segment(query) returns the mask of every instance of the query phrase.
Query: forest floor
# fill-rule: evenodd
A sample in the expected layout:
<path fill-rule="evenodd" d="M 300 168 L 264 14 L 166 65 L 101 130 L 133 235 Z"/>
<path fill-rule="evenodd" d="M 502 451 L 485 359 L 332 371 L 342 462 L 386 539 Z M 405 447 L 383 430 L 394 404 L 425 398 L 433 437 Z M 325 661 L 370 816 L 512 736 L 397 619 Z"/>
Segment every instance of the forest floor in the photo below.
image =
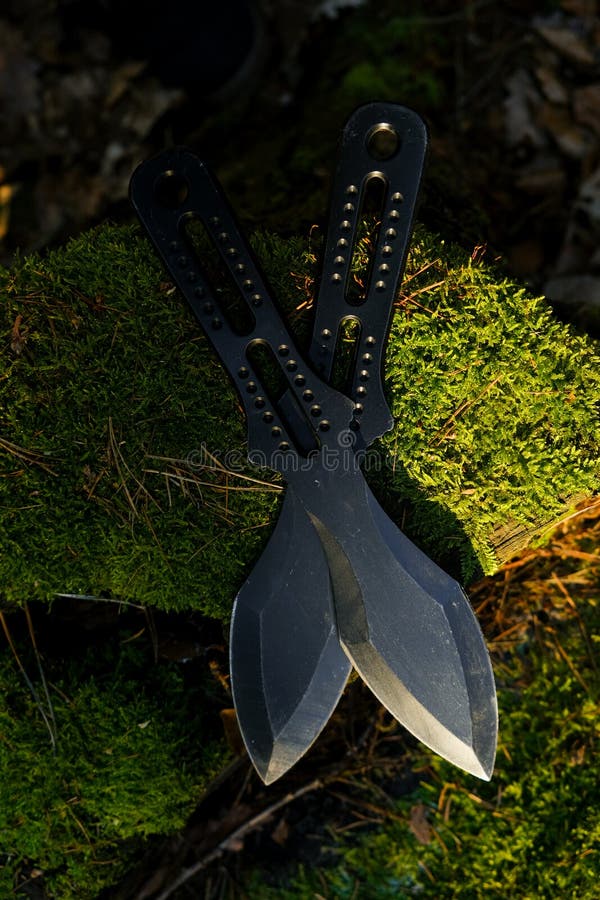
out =
<path fill-rule="evenodd" d="M 419 763 L 418 742 L 391 718 L 359 679 L 349 685 L 339 706 L 316 745 L 285 777 L 265 789 L 244 754 L 236 759 L 201 802 L 184 831 L 153 847 L 118 889 L 112 888 L 105 896 L 111 900 L 175 900 L 249 897 L 242 886 L 249 869 L 262 871 L 266 883 L 282 884 L 298 864 L 318 869 L 334 863 L 336 839 L 349 832 L 366 832 L 394 816 L 392 805 L 381 801 L 411 794 L 423 779 L 441 787 L 426 762 Z M 540 548 L 525 550 L 494 576 L 484 578 L 469 588 L 470 598 L 488 643 L 499 688 L 514 682 L 514 672 L 508 677 L 509 661 L 516 656 L 524 661 L 518 684 L 521 689 L 535 677 L 526 664 L 533 647 L 566 661 L 576 678 L 582 677 L 561 644 L 561 627 L 566 623 L 579 623 L 593 659 L 594 652 L 579 613 L 587 602 L 597 605 L 600 592 L 600 500 L 585 504 L 562 523 Z M 406 825 L 422 844 L 435 840 L 418 804 L 413 807 Z M 239 739 L 231 726 L 232 710 L 221 711 L 229 727 L 233 748 Z"/>
<path fill-rule="evenodd" d="M 432 229 L 468 245 L 483 244 L 513 274 L 595 324 L 599 309 L 600 257 L 600 21 L 594 0 L 564 0 L 554 3 L 475 0 L 458 5 L 436 0 L 423 15 L 418 4 L 406 4 L 402 18 L 388 0 L 378 2 L 236 3 L 238 30 L 181 0 L 173 3 L 173 30 L 165 32 L 157 4 L 128 4 L 127 14 L 110 0 L 29 2 L 9 5 L 0 19 L 0 244 L 5 263 L 14 250 L 47 247 L 109 217 L 120 219 L 132 216 L 126 201 L 129 178 L 136 163 L 169 143 L 186 143 L 213 164 L 249 224 L 306 232 L 323 214 L 335 142 L 352 105 L 372 99 L 394 99 L 415 107 L 428 123 L 432 144 L 420 216 Z"/>

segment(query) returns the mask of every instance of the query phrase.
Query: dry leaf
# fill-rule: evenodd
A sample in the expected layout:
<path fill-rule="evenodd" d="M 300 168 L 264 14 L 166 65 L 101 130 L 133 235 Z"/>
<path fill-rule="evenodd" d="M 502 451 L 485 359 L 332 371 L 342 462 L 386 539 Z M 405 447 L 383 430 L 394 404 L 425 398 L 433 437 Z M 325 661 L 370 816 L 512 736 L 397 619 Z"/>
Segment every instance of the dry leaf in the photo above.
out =
<path fill-rule="evenodd" d="M 425 845 L 430 843 L 432 838 L 432 830 L 427 818 L 427 808 L 424 803 L 419 803 L 412 807 L 410 812 L 409 827 L 411 831 L 419 843 Z"/>
<path fill-rule="evenodd" d="M 280 846 L 284 846 L 290 834 L 290 829 L 285 817 L 282 817 L 277 824 L 271 834 L 271 837 L 274 842 Z"/>
<path fill-rule="evenodd" d="M 536 196 L 550 194 L 555 196 L 561 193 L 566 186 L 566 174 L 564 168 L 559 165 L 558 158 L 550 157 L 546 158 L 538 156 L 530 165 L 521 167 L 518 171 L 515 183 L 518 189 Z"/>
<path fill-rule="evenodd" d="M 590 19 L 596 15 L 596 0 L 561 0 L 560 5 L 564 11 L 578 17 L 585 19 Z"/>
<path fill-rule="evenodd" d="M 546 99 L 553 103 L 562 105 L 567 103 L 568 99 L 568 93 L 564 85 L 557 76 L 555 71 L 549 66 L 541 65 L 535 68 L 535 74 L 541 89 Z"/>
<path fill-rule="evenodd" d="M 522 68 L 514 72 L 506 81 L 507 96 L 504 102 L 506 138 L 508 144 L 513 147 L 520 145 L 539 147 L 544 146 L 545 140 L 542 132 L 533 120 L 532 111 L 538 107 L 541 102 L 541 97 L 528 71 Z"/>
<path fill-rule="evenodd" d="M 243 837 L 237 836 L 233 836 L 223 843 L 223 848 L 229 852 L 241 852 L 244 848 L 244 842 Z"/>
<path fill-rule="evenodd" d="M 585 761 L 586 749 L 585 745 L 581 745 L 575 749 L 571 755 L 570 760 L 571 765 L 575 765 L 579 766 L 584 764 Z"/>
<path fill-rule="evenodd" d="M 596 134 L 600 134 L 600 82 L 575 89 L 573 93 L 573 110 L 575 119 L 579 124 L 587 127 L 596 132 Z"/>
<path fill-rule="evenodd" d="M 236 714 L 234 708 L 225 708 L 220 711 L 220 717 L 222 722 L 227 743 L 232 752 L 236 755 L 241 755 L 244 751 L 244 745 Z"/>
<path fill-rule="evenodd" d="M 537 124 L 547 131 L 563 153 L 568 157 L 580 160 L 586 155 L 590 145 L 590 137 L 585 130 L 574 123 L 569 112 L 565 107 L 561 107 L 548 103 L 543 103 L 536 116 Z"/>
<path fill-rule="evenodd" d="M 0 241 L 4 239 L 8 232 L 10 220 L 11 202 L 14 193 L 14 189 L 12 185 L 6 183 L 0 185 Z M 2 170 L 0 166 L 0 181 L 2 178 Z"/>
<path fill-rule="evenodd" d="M 16 318 L 11 331 L 11 349 L 16 355 L 20 355 L 23 351 L 27 339 L 21 334 L 20 327 L 24 318 L 20 313 Z"/>
<path fill-rule="evenodd" d="M 556 27 L 542 24 L 538 26 L 537 30 L 546 41 L 565 58 L 574 63 L 585 66 L 594 66 L 596 62 L 594 55 L 582 38 L 573 31 L 568 28 L 562 27 Z"/>
<path fill-rule="evenodd" d="M 131 60 L 119 66 L 112 72 L 107 94 L 104 100 L 106 107 L 111 108 L 118 102 L 129 89 L 131 84 L 144 70 L 147 66 L 147 61 Z"/>
<path fill-rule="evenodd" d="M 600 233 L 600 168 L 596 168 L 580 185 L 574 209 L 576 218 L 587 232 L 590 243 L 597 247 L 597 237 Z"/>

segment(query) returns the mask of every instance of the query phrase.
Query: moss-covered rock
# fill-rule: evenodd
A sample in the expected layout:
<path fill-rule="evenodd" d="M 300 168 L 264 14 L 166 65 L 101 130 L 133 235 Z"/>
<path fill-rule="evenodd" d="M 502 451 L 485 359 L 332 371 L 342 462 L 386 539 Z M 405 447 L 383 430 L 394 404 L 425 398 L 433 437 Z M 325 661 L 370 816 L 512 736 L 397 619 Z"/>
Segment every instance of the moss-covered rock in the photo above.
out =
<path fill-rule="evenodd" d="M 184 304 L 168 284 L 145 240 L 132 228 L 103 227 L 45 256 L 17 260 L 12 271 L 2 273 L 3 369 L 0 384 L 0 596 L 10 601 L 52 598 L 57 592 L 108 595 L 166 609 L 194 608 L 227 619 L 234 594 L 266 540 L 279 503 L 276 477 L 245 465 L 245 429 L 234 391 Z M 600 466 L 600 365 L 594 345 L 553 320 L 544 301 L 421 231 L 415 243 L 388 350 L 386 380 L 398 427 L 371 453 L 369 477 L 393 514 L 409 499 L 412 509 L 401 511 L 405 529 L 442 563 L 458 552 L 463 561 L 462 579 L 498 566 L 498 546 L 522 532 L 527 542 L 537 527 L 558 517 L 575 497 L 594 491 Z M 262 234 L 254 241 L 277 293 L 289 310 L 305 299 L 305 284 L 316 272 L 304 239 L 282 240 Z M 228 471 L 213 467 L 212 453 Z"/>

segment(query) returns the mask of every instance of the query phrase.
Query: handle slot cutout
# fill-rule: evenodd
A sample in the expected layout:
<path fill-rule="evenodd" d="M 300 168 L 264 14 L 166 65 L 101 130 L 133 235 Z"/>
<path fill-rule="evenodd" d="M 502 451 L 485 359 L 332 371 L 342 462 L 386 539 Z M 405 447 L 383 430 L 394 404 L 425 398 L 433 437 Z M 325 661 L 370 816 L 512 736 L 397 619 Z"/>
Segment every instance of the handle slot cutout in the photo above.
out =
<path fill-rule="evenodd" d="M 280 362 L 268 344 L 261 340 L 254 340 L 248 347 L 246 353 L 249 362 L 265 390 L 270 405 L 276 410 L 296 448 L 299 455 L 305 457 L 319 449 L 320 443 L 308 415 L 314 415 L 315 406 L 311 405 L 314 398 L 311 391 L 304 390 L 301 402 L 289 385 Z M 303 376 L 296 376 L 296 382 L 300 384 L 299 379 Z M 289 367 L 289 359 L 285 364 Z"/>
<path fill-rule="evenodd" d="M 256 326 L 256 319 L 249 306 L 241 286 L 237 283 L 230 266 L 225 262 L 221 251 L 207 227 L 198 215 L 191 213 L 184 218 L 180 227 L 193 250 L 201 267 L 203 275 L 207 281 L 221 313 L 228 323 L 234 333 L 243 336 L 251 335 Z M 232 266 L 244 266 L 243 262 L 235 260 Z M 243 267 L 240 271 L 240 278 L 244 273 Z"/>
<path fill-rule="evenodd" d="M 330 382 L 332 387 L 344 394 L 349 395 L 352 388 L 353 375 L 362 331 L 360 320 L 354 316 L 347 316 L 340 320 L 337 335 L 333 358 L 332 373 Z"/>
<path fill-rule="evenodd" d="M 388 190 L 388 180 L 380 173 L 374 173 L 365 180 L 361 197 L 351 254 L 351 259 L 345 293 L 346 300 L 350 305 L 359 306 L 365 301 L 371 279 L 377 243 Z"/>

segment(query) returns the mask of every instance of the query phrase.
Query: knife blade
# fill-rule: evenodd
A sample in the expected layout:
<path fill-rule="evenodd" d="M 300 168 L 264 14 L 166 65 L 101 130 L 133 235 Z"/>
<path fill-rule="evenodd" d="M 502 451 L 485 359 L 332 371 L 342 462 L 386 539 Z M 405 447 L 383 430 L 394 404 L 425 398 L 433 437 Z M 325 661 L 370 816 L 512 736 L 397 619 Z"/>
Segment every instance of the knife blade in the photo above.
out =
<path fill-rule="evenodd" d="M 332 620 L 337 623 L 341 645 L 366 680 L 409 726 L 444 755 L 474 769 L 468 748 L 475 754 L 485 777 L 490 759 L 472 722 L 478 717 L 495 747 L 495 693 L 485 644 L 465 597 L 451 580 L 405 538 L 393 538 L 397 528 L 383 515 L 355 464 L 334 471 L 323 464 L 327 455 L 340 450 L 337 440 L 351 422 L 360 430 L 355 404 L 324 384 L 303 360 L 275 308 L 228 205 L 208 171 L 191 154 L 179 150 L 142 164 L 132 178 L 131 197 L 136 210 L 173 278 L 191 306 L 238 389 L 247 415 L 251 460 L 280 469 L 291 488 L 290 501 L 283 510 L 292 523 L 279 523 L 285 538 L 300 533 L 314 550 L 316 579 L 314 595 L 326 599 L 320 630 L 311 651 L 313 659 L 326 659 L 337 691 L 345 670 L 335 646 Z M 283 697 L 292 698 L 283 712 L 273 680 L 272 698 L 255 692 L 254 703 L 241 704 L 250 750 L 263 760 L 263 772 L 271 779 L 287 767 L 307 738 L 306 721 L 317 721 L 306 698 L 318 693 L 308 666 L 294 687 Z M 235 334 L 181 227 L 194 215 L 201 216 L 223 260 L 253 314 L 254 324 L 245 334 Z M 270 612 L 271 620 L 280 626 L 263 625 L 262 612 L 269 607 L 270 593 L 253 589 L 253 603 L 245 602 L 257 622 L 247 649 L 239 652 L 247 674 L 279 670 L 287 660 L 270 647 L 289 622 Z M 249 352 L 258 344 L 269 346 L 289 387 L 281 398 L 272 398 Z M 436 688 L 423 693 L 423 643 L 416 638 L 420 633 L 429 649 Z M 175 199 L 161 203 L 165 181 L 176 187 Z M 456 729 L 444 714 L 444 694 L 454 711 Z M 298 571 L 306 557 L 292 558 L 290 572 Z M 306 455 L 307 436 L 315 441 L 315 452 Z M 266 552 L 277 563 L 272 537 Z M 416 631 L 408 628 L 411 615 L 419 624 Z M 446 602 L 433 589 L 445 591 L 451 599 Z M 275 594 L 282 597 L 281 584 L 275 584 Z M 254 582 L 265 578 L 263 566 Z M 244 624 L 244 610 L 234 620 Z M 324 707 L 317 704 L 317 715 L 324 716 Z M 471 682 L 475 679 L 485 686 L 483 691 Z M 403 626 L 398 631 L 394 610 Z M 315 652 L 319 646 L 326 648 L 325 655 Z M 404 595 L 398 597 L 398 584 L 402 584 Z M 297 515 L 301 503 L 304 517 Z M 391 631 L 399 637 L 389 641 Z"/>

